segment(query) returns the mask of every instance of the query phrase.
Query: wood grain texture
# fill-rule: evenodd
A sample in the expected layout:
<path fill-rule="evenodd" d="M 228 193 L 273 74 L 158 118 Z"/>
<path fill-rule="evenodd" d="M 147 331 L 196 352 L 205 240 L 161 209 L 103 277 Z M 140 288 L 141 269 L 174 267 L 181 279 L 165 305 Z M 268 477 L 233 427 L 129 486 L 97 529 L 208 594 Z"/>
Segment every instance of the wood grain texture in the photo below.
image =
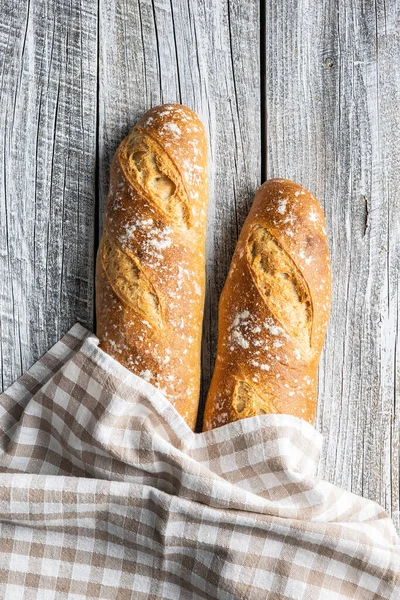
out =
<path fill-rule="evenodd" d="M 399 3 L 361 3 L 354 0 L 332 0 L 327 3 L 291 0 L 285 3 L 268 0 L 266 6 L 266 90 L 268 146 L 267 177 L 282 176 L 297 180 L 315 193 L 325 206 L 333 268 L 333 301 L 331 321 L 320 371 L 320 392 L 318 426 L 325 438 L 320 474 L 332 482 L 377 501 L 390 511 L 397 523 L 399 512 L 399 348 L 398 343 L 400 255 L 400 188 L 398 174 L 400 139 L 400 114 L 398 110 L 400 75 L 394 65 L 400 54 Z"/>
<path fill-rule="evenodd" d="M 111 158 L 117 146 L 140 115 L 151 106 L 164 102 L 183 102 L 198 112 L 208 129 L 210 144 L 210 196 L 206 298 L 203 353 L 203 395 L 207 390 L 214 362 L 217 334 L 217 304 L 240 228 L 263 172 L 293 178 L 314 191 L 324 204 L 332 253 L 334 286 L 332 316 L 320 373 L 319 427 L 326 439 L 320 473 L 335 483 L 381 502 L 396 518 L 399 514 L 399 364 L 400 186 L 397 172 L 400 156 L 400 77 L 397 65 L 400 54 L 399 3 L 330 0 L 326 2 L 265 0 L 259 1 L 101 0 L 48 2 L 44 0 L 0 0 L 0 129 L 4 135 L 0 150 L 0 339 L 1 386 L 5 388 L 76 321 L 93 326 L 94 241 L 99 237 L 95 211 L 101 226 Z M 267 165 L 261 165 L 263 120 L 267 131 Z"/>
<path fill-rule="evenodd" d="M 103 208 L 108 186 L 108 175 L 110 160 L 119 143 L 142 113 L 153 105 L 166 102 L 180 102 L 195 110 L 201 117 L 208 131 L 210 150 L 209 156 L 210 198 L 208 230 L 207 283 L 203 344 L 203 401 L 211 378 L 217 342 L 217 305 L 240 228 L 261 178 L 260 150 L 261 146 L 259 6 L 256 0 L 243 3 L 226 1 L 214 2 L 141 0 L 137 2 L 118 0 L 114 2 L 101 2 L 100 27 L 100 136 L 99 140 L 101 191 L 100 203 Z"/>
<path fill-rule="evenodd" d="M 88 1 L 83 11 L 80 2 L 71 1 L 51 2 L 40 0 L 34 3 L 22 1 L 1 2 L 0 25 L 0 129 L 2 133 L 0 152 L 0 341 L 1 387 L 6 388 L 78 320 L 91 327 L 93 315 L 93 226 L 95 177 L 96 101 L 97 66 L 96 62 L 97 34 L 96 2 Z"/>

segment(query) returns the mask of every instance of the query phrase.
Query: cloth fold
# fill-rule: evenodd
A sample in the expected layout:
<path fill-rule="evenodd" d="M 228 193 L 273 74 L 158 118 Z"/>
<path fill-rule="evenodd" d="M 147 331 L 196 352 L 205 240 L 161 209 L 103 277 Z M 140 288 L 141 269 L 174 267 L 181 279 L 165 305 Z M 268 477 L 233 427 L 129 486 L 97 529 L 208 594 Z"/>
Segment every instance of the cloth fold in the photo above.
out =
<path fill-rule="evenodd" d="M 160 391 L 126 369 L 98 347 L 98 339 L 78 323 L 25 374 L 0 396 L 0 597 L 7 599 L 64 599 L 188 598 L 305 600 L 356 599 L 400 599 L 400 543 L 390 518 L 379 505 L 340 489 L 314 476 L 323 438 L 309 424 L 289 415 L 265 415 L 242 420 L 202 434 L 194 434 Z"/>

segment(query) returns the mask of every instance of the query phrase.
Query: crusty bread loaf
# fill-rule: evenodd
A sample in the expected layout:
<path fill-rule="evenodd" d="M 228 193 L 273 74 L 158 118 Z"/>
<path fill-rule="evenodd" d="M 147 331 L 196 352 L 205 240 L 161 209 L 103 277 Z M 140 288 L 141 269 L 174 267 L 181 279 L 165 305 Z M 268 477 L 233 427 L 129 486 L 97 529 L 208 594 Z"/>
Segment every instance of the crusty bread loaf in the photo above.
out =
<path fill-rule="evenodd" d="M 330 312 L 331 283 L 330 262 L 323 211 L 315 197 L 299 185 L 285 179 L 271 179 L 258 190 L 252 208 L 240 234 L 219 306 L 219 333 L 217 358 L 205 410 L 203 428 L 207 430 L 241 418 L 268 413 L 285 413 L 294 415 L 312 423 L 315 418 L 317 391 L 317 370 Z"/>
<path fill-rule="evenodd" d="M 192 429 L 195 425 L 199 396 L 201 335 L 205 280 L 205 233 L 208 197 L 207 184 L 207 142 L 203 125 L 195 113 L 186 107 L 170 104 L 154 108 L 146 113 L 120 145 L 113 159 L 104 226 L 96 263 L 96 298 L 97 334 L 100 340 L 100 347 L 133 372 L 163 391 Z"/>

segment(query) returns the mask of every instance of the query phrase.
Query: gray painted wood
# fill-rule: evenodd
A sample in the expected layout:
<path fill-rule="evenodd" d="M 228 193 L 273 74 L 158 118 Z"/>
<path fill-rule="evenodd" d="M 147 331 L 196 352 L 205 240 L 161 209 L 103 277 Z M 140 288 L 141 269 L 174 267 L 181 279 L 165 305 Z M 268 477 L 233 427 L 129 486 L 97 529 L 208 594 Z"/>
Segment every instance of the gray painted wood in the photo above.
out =
<path fill-rule="evenodd" d="M 333 298 L 332 315 L 320 373 L 320 392 L 318 426 L 326 438 L 320 472 L 326 478 L 348 489 L 377 501 L 391 511 L 396 522 L 399 514 L 399 366 L 400 190 L 398 171 L 400 155 L 400 72 L 394 67 L 400 56 L 399 3 L 361 3 L 354 0 L 333 0 L 328 3 L 315 3 L 308 0 L 281 2 L 269 0 L 266 6 L 266 69 L 268 152 L 267 176 L 284 176 L 297 180 L 312 190 L 323 203 L 326 213 L 333 268 Z"/>
<path fill-rule="evenodd" d="M 96 139 L 97 31 L 97 1 L 85 2 L 85 10 L 81 10 L 81 3 L 74 0 L 56 2 L 19 0 L 14 2 L 1 2 L 0 31 L 0 129 L 2 136 L 0 151 L 0 343 L 1 385 L 6 388 L 63 334 L 77 320 L 91 327 L 93 318 L 93 251 Z"/>
<path fill-rule="evenodd" d="M 255 0 L 242 3 L 227 0 L 198 2 L 191 0 L 187 2 L 141 0 L 137 2 L 118 0 L 114 2 L 104 2 L 100 18 L 100 150 L 101 204 L 103 208 L 108 184 L 108 171 L 113 152 L 142 112 L 154 105 L 166 102 L 181 102 L 199 113 L 208 131 L 210 147 L 210 199 L 208 233 L 207 288 L 204 322 L 203 353 L 203 401 L 211 377 L 217 341 L 217 305 L 240 228 L 261 178 L 260 44 L 259 39 L 259 2 Z"/>

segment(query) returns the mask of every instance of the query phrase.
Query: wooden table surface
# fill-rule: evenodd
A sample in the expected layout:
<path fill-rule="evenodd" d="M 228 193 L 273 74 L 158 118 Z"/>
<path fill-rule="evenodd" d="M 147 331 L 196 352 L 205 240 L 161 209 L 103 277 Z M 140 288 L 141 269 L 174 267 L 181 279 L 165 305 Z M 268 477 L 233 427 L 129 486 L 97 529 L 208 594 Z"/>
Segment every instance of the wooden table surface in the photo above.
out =
<path fill-rule="evenodd" d="M 217 304 L 240 228 L 259 183 L 275 175 L 294 179 L 313 191 L 325 207 L 333 268 L 333 311 L 320 369 L 318 427 L 325 437 L 320 474 L 329 480 L 383 504 L 399 524 L 399 384 L 400 160 L 400 1 L 330 0 L 324 3 L 307 0 L 57 0 L 0 0 L 0 273 L 0 356 L 2 388 L 6 388 L 75 322 L 94 327 L 94 264 L 113 151 L 143 111 L 162 102 L 181 102 L 198 111 L 208 130 L 210 146 L 210 198 L 203 362 L 203 396 L 209 382 L 215 356 Z"/>

